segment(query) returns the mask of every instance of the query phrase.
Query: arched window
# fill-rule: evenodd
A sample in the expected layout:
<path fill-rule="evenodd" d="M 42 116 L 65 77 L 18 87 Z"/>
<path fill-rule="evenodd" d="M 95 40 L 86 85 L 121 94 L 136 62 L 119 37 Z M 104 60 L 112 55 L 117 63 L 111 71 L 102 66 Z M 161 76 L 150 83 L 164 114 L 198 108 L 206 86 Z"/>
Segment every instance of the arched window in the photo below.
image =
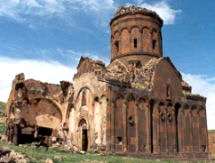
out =
<path fill-rule="evenodd" d="M 85 106 L 86 104 L 86 100 L 87 102 L 86 97 L 86 90 L 83 90 L 82 95 L 81 106 Z"/>
<path fill-rule="evenodd" d="M 157 41 L 154 39 L 152 42 L 152 49 L 155 49 L 157 45 Z"/>
<path fill-rule="evenodd" d="M 157 41 L 159 37 L 158 34 L 158 32 L 154 29 L 153 28 L 152 35 L 152 50 L 156 50 L 158 45 L 157 46 L 158 42 Z"/>
<path fill-rule="evenodd" d="M 134 44 L 134 48 L 137 48 L 137 38 L 134 38 L 133 42 Z"/>
<path fill-rule="evenodd" d="M 169 84 L 167 84 L 166 91 L 166 96 L 167 98 L 171 98 L 171 89 Z"/>
<path fill-rule="evenodd" d="M 114 45 L 115 45 L 116 52 L 119 52 L 119 41 L 115 41 Z"/>

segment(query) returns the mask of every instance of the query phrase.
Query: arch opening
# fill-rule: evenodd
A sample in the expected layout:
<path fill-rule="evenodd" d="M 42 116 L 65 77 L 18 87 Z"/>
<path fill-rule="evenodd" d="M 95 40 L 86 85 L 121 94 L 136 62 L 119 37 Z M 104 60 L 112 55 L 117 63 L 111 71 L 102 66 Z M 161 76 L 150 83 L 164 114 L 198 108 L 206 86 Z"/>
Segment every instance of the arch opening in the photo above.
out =
<path fill-rule="evenodd" d="M 79 123 L 79 126 L 81 130 L 81 138 L 82 136 L 81 141 L 81 147 L 83 151 L 87 151 L 88 149 L 88 134 L 87 123 L 85 119 L 81 119 Z"/>

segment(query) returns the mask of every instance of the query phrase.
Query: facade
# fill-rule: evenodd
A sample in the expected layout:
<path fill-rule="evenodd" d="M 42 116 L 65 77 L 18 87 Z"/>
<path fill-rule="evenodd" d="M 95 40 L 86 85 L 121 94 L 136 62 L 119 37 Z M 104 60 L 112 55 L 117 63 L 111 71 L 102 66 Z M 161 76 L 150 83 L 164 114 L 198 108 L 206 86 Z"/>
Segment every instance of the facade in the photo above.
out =
<path fill-rule="evenodd" d="M 154 12 L 146 9 L 133 6 L 119 8 L 110 23 L 111 31 L 111 59 L 110 64 L 106 66 L 103 62 L 81 57 L 80 61 L 77 67 L 77 72 L 74 76 L 72 83 L 63 80 L 59 85 L 44 83 L 31 79 L 26 80 L 23 74 L 17 75 L 13 82 L 11 93 L 7 105 L 8 125 L 7 130 L 8 140 L 17 143 L 28 140 L 38 138 L 45 140 L 51 138 L 51 144 L 58 140 L 68 144 L 81 150 L 90 151 L 90 150 L 110 153 L 144 155 L 153 157 L 208 158 L 208 138 L 206 112 L 206 98 L 191 93 L 192 88 L 183 80 L 181 75 L 168 57 L 163 57 L 162 40 L 161 30 L 163 23 L 162 19 Z M 29 139 L 23 139 L 26 135 Z"/>

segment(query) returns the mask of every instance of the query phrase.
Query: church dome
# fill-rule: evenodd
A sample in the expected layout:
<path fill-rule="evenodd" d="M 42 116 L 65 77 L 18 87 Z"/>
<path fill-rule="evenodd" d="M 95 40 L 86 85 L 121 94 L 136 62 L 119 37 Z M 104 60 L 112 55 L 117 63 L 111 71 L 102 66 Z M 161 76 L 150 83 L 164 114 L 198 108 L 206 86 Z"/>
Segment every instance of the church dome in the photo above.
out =
<path fill-rule="evenodd" d="M 111 61 L 115 60 L 115 59 L 124 57 L 133 56 L 142 56 L 143 59 L 145 56 L 158 57 L 156 58 L 162 57 L 163 53 L 162 42 L 162 33 L 161 29 L 163 25 L 163 21 L 156 12 L 143 8 L 135 6 L 124 6 L 119 8 L 112 19 L 110 23 L 111 33 Z"/>
<path fill-rule="evenodd" d="M 115 14 L 110 23 L 110 24 L 116 19 L 123 16 L 130 15 L 140 14 L 148 16 L 153 17 L 159 21 L 162 27 L 163 23 L 163 21 L 159 15 L 155 12 L 151 10 L 144 8 L 133 5 L 131 6 L 123 6 L 118 9 Z"/>

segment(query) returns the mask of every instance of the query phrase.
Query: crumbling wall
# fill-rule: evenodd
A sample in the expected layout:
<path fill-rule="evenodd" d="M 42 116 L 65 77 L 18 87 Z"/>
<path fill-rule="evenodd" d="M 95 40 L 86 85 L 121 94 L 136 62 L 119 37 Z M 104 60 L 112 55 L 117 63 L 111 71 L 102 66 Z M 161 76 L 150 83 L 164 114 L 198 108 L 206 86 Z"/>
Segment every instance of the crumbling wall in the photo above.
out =
<path fill-rule="evenodd" d="M 96 150 L 101 147 L 106 145 L 105 135 L 106 131 L 106 121 L 105 116 L 106 118 L 107 97 L 105 96 L 106 92 L 106 83 L 99 81 L 97 77 L 92 73 L 86 73 L 77 78 L 74 81 L 74 108 L 71 110 L 69 120 L 69 130 L 71 137 L 72 142 L 76 146 L 82 149 L 83 139 L 82 141 L 82 136 L 83 127 L 87 128 L 88 136 L 88 150 Z M 84 127 L 83 124 L 79 124 L 83 121 L 87 122 Z"/>
<path fill-rule="evenodd" d="M 61 85 L 45 83 L 31 79 L 25 80 L 24 74 L 18 74 L 14 80 L 12 85 L 12 89 L 10 95 L 7 105 L 7 111 L 8 137 L 17 137 L 17 132 L 20 138 L 22 134 L 27 135 L 37 135 L 39 128 L 46 128 L 51 130 L 51 135 L 56 137 L 62 134 L 62 130 L 66 130 L 67 118 L 66 119 L 67 113 L 69 108 L 73 102 L 73 88 L 71 83 L 67 82 L 61 82 Z M 16 131 L 15 131 L 17 127 L 19 131 Z"/>
<path fill-rule="evenodd" d="M 102 96 L 102 97 L 95 100 L 94 105 L 94 123 L 95 129 L 94 127 L 95 137 L 95 143 L 100 146 L 105 146 L 106 144 L 106 118 L 107 102 L 107 98 L 104 96 Z"/>

